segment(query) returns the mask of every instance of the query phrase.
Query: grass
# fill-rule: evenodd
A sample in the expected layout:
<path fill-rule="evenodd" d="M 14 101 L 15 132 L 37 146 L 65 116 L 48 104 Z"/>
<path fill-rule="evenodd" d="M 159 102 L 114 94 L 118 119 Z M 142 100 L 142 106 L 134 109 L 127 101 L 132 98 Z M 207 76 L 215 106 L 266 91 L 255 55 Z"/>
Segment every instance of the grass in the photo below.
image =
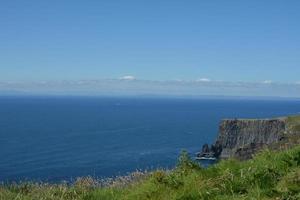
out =
<path fill-rule="evenodd" d="M 290 130 L 296 132 L 300 132 L 300 117 L 299 115 L 297 116 L 291 116 L 287 118 L 288 126 Z"/>
<path fill-rule="evenodd" d="M 179 158 L 177 166 L 171 171 L 158 170 L 150 173 L 133 175 L 129 178 L 121 178 L 112 181 L 104 186 L 100 182 L 89 177 L 78 179 L 73 185 L 61 184 L 31 183 L 24 183 L 5 185 L 0 186 L 0 200 L 7 200 L 11 199 L 22 200 L 50 200 L 54 199 L 61 200 L 65 199 L 74 200 L 133 200 L 159 200 L 164 199 L 168 200 L 225 199 L 242 199 L 246 200 L 255 199 L 287 199 L 292 200 L 300 199 L 300 146 L 280 152 L 272 152 L 268 150 L 263 151 L 250 160 L 242 162 L 235 160 L 224 160 L 215 165 L 208 168 L 203 168 L 189 158 L 188 154 L 184 151 Z"/>

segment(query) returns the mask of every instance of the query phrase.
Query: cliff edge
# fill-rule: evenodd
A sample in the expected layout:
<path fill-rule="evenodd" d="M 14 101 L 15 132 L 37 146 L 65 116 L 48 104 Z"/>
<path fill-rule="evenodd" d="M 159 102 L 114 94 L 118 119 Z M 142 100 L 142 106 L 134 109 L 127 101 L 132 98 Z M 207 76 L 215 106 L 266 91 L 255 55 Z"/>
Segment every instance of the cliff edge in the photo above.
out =
<path fill-rule="evenodd" d="M 300 143 L 300 116 L 293 116 L 289 117 L 286 117 L 270 119 L 225 119 L 221 121 L 219 128 L 219 133 L 215 143 L 210 147 L 206 144 L 203 146 L 202 151 L 198 156 L 203 157 L 229 158 L 234 157 L 241 160 L 249 159 L 260 150 L 266 148 L 270 148 L 274 150 L 279 149 L 285 149 Z"/>

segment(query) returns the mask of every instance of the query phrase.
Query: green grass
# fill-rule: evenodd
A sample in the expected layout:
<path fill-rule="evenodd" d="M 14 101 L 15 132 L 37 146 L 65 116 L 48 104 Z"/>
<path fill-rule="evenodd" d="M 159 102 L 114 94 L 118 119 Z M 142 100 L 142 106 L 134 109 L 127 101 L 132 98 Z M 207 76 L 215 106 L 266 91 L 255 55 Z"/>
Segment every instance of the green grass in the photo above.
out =
<path fill-rule="evenodd" d="M 170 171 L 159 170 L 139 176 L 132 181 L 125 179 L 114 180 L 109 184 L 104 187 L 99 185 L 99 181 L 93 179 L 89 177 L 80 179 L 75 183 L 71 185 L 61 184 L 24 183 L 5 185 L 0 186 L 0 200 L 7 200 L 11 199 L 22 200 L 28 199 L 38 200 L 67 199 L 74 200 L 78 199 L 87 200 L 156 200 L 166 199 L 166 200 L 227 199 L 250 199 L 300 199 L 300 146 L 281 152 L 272 152 L 267 150 L 260 153 L 251 160 L 242 162 L 235 160 L 224 160 L 215 165 L 205 169 L 190 159 L 187 153 L 183 152 L 178 161 L 176 168 Z"/>
<path fill-rule="evenodd" d="M 291 131 L 293 131 L 300 132 L 300 116 L 291 116 L 287 118 L 288 126 Z"/>

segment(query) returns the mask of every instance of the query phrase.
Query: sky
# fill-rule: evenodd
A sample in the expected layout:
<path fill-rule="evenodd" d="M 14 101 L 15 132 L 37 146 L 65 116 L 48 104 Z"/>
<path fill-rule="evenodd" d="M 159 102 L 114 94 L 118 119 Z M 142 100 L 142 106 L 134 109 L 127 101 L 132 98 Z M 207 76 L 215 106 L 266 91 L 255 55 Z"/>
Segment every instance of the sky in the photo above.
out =
<path fill-rule="evenodd" d="M 195 0 L 184 1 L 180 0 L 125 0 L 91 0 L 87 1 L 71 0 L 54 0 L 50 1 L 30 0 L 11 0 L 9 1 L 0 1 L 0 91 L 47 92 L 53 91 L 96 94 L 107 93 L 155 93 L 169 93 L 171 85 L 177 94 L 254 95 L 289 96 L 300 96 L 300 11 L 300 1 L 294 0 L 285 1 L 279 0 L 254 0 L 250 1 L 230 0 L 203 1 Z M 257 89 L 249 91 L 250 86 Z M 87 85 L 82 90 L 82 84 Z"/>

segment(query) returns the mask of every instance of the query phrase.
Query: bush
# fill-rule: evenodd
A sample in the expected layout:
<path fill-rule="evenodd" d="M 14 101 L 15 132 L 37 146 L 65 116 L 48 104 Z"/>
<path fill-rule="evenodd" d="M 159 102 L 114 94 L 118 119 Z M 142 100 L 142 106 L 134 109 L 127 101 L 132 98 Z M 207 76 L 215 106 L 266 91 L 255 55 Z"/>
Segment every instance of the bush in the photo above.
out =
<path fill-rule="evenodd" d="M 185 174 L 191 170 L 197 170 L 201 169 L 200 165 L 195 161 L 191 159 L 191 158 L 186 150 L 183 150 L 180 155 L 177 162 L 176 169 Z"/>

